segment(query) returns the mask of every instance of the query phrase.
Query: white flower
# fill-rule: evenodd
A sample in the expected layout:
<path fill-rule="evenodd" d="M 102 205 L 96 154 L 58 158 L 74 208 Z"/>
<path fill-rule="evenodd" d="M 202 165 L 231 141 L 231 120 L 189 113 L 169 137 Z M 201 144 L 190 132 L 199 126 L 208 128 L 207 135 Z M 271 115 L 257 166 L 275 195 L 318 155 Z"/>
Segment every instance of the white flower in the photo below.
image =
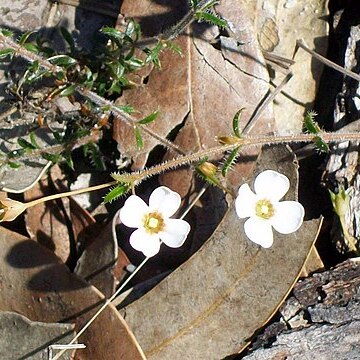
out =
<path fill-rule="evenodd" d="M 249 218 L 244 225 L 245 232 L 249 239 L 265 248 L 269 248 L 273 243 L 273 238 L 272 227 L 281 234 L 288 234 L 294 232 L 299 229 L 303 221 L 304 213 L 304 209 L 302 205 L 295 201 L 279 201 L 287 192 L 290 186 L 289 179 L 284 175 L 272 170 L 265 170 L 256 177 L 254 184 L 255 193 L 253 193 L 248 184 L 243 184 L 239 189 L 235 204 L 236 211 L 239 218 Z"/>
<path fill-rule="evenodd" d="M 190 230 L 190 226 L 186 221 L 179 219 L 169 219 L 177 211 L 180 206 L 181 200 L 180 195 L 166 187 L 162 186 L 153 191 L 149 199 L 149 206 L 139 197 L 135 195 L 131 195 L 126 201 L 120 212 L 120 219 L 123 224 L 132 228 L 137 228 L 130 237 L 130 243 L 133 248 L 144 253 L 145 256 L 150 257 L 155 255 L 159 252 L 161 242 L 164 242 L 167 246 L 175 248 L 182 246 Z"/>

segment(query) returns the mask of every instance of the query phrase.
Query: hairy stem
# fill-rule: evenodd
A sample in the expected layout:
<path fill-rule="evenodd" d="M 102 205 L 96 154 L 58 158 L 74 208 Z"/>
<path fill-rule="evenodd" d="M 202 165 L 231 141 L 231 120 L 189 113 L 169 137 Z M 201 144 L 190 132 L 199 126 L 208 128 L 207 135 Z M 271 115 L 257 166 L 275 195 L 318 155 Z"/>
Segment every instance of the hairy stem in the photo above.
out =
<path fill-rule="evenodd" d="M 238 147 L 243 147 L 267 145 L 288 144 L 303 142 L 312 142 L 319 135 L 326 143 L 349 141 L 360 141 L 360 133 L 326 133 L 324 132 L 317 135 L 311 134 L 304 134 L 280 136 L 268 135 L 245 135 L 241 138 L 231 138 L 231 143 L 214 147 L 213 148 L 201 150 L 195 153 L 187 155 L 183 155 L 141 171 L 129 174 L 112 174 L 113 178 L 119 182 L 130 183 L 134 183 L 138 184 L 144 180 L 155 175 L 162 173 L 168 170 L 177 168 L 200 160 L 206 158 L 212 158 L 227 151 L 230 151 Z"/>
<path fill-rule="evenodd" d="M 64 151 L 68 150 L 73 150 L 79 147 L 87 144 L 91 142 L 95 142 L 99 140 L 101 133 L 99 132 L 95 132 L 91 134 L 80 138 L 76 140 L 69 143 L 57 145 L 50 146 L 43 148 L 31 150 L 29 154 L 18 156 L 8 158 L 9 161 L 20 161 L 27 160 L 35 158 L 38 158 L 43 155 L 48 154 L 58 154 Z"/>
<path fill-rule="evenodd" d="M 167 41 L 169 41 L 173 40 L 177 37 L 190 25 L 195 21 L 196 21 L 195 14 L 200 11 L 202 11 L 207 8 L 210 4 L 214 2 L 214 0 L 200 0 L 195 9 L 191 8 L 180 21 L 173 26 L 160 36 L 160 39 Z"/>

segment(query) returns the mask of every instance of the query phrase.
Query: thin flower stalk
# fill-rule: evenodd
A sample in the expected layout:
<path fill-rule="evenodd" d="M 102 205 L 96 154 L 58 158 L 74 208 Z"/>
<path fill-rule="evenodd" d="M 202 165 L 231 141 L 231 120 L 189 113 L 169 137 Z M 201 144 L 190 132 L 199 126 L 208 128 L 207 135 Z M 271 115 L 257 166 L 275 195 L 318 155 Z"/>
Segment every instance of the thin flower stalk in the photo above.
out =
<path fill-rule="evenodd" d="M 124 282 L 111 297 L 107 299 L 104 303 L 93 316 L 76 335 L 67 345 L 71 345 L 75 343 L 79 338 L 88 328 L 96 319 L 107 307 L 120 293 L 123 289 L 139 271 L 146 263 L 149 259 L 151 257 L 146 257 L 140 264 L 129 276 Z M 60 352 L 53 357 L 53 360 L 57 360 L 68 350 L 63 348 Z"/>
<path fill-rule="evenodd" d="M 84 188 L 61 193 L 51 195 L 40 198 L 29 202 L 24 203 L 7 198 L 3 197 L 5 196 L 0 197 L 0 222 L 5 221 L 11 221 L 21 214 L 27 209 L 42 203 L 60 198 L 72 196 L 88 192 L 95 191 L 113 186 L 118 183 L 115 181 L 102 184 Z"/>

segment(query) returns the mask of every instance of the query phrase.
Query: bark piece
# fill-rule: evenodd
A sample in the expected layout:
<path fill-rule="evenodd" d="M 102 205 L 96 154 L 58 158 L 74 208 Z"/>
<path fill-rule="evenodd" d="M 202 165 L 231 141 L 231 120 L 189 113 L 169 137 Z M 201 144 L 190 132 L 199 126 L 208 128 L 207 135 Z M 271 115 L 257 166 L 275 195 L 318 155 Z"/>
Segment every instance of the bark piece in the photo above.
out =
<path fill-rule="evenodd" d="M 358 142 L 344 142 L 333 146 L 323 175 L 328 187 L 336 193 L 342 186 L 346 191 L 348 203 L 340 222 L 335 223 L 333 228 L 332 235 L 333 241 L 336 245 L 338 251 L 342 253 L 359 251 L 360 227 L 359 221 L 360 213 L 360 194 L 359 190 L 360 178 L 358 171 L 359 157 L 358 146 Z M 358 74 L 360 67 L 359 47 L 360 33 L 360 26 L 357 18 L 358 8 L 356 3 L 345 6 L 344 11 L 337 12 L 334 22 L 333 27 L 336 37 L 340 39 L 338 51 L 342 58 L 338 61 L 343 63 L 345 68 Z M 360 105 L 358 97 L 359 87 L 359 83 L 341 75 L 336 78 L 337 83 L 329 85 L 333 88 L 338 90 L 335 98 L 333 103 L 329 104 L 329 108 L 333 110 L 332 126 L 336 130 L 351 126 L 357 131 L 356 121 L 359 119 L 360 109 Z"/>
<path fill-rule="evenodd" d="M 286 301 L 280 310 L 282 317 L 280 321 L 272 324 L 265 329 L 264 333 L 255 345 L 252 353 L 242 358 L 248 360 L 276 359 L 280 358 L 299 359 L 309 358 L 320 359 L 359 359 L 360 349 L 359 341 L 360 319 L 360 295 L 358 290 L 360 282 L 360 262 L 359 258 L 348 260 L 340 264 L 333 269 L 315 274 L 308 278 L 298 282 L 294 287 L 293 296 Z"/>

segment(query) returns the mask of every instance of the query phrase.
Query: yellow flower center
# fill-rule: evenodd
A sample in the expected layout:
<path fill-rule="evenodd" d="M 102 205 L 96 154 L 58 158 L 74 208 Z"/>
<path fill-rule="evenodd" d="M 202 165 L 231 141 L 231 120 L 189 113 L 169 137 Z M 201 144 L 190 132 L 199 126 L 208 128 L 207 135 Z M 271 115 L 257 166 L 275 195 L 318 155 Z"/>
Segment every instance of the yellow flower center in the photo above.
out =
<path fill-rule="evenodd" d="M 267 220 L 274 216 L 275 212 L 275 210 L 273 204 L 267 199 L 264 199 L 257 201 L 255 207 L 255 212 L 258 217 L 262 218 Z"/>
<path fill-rule="evenodd" d="M 159 233 L 160 231 L 164 230 L 165 224 L 164 220 L 162 216 L 162 215 L 157 212 L 153 212 L 145 215 L 144 218 L 143 222 L 146 232 L 153 234 Z"/>

